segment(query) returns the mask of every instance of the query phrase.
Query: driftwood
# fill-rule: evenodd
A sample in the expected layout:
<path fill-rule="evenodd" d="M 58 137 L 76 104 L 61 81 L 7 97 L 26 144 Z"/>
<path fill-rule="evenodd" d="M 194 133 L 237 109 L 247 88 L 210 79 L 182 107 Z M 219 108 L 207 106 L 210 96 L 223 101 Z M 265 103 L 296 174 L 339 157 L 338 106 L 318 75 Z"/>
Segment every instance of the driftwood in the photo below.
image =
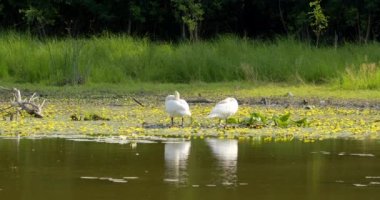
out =
<path fill-rule="evenodd" d="M 207 99 L 203 98 L 199 98 L 197 99 L 190 99 L 186 101 L 189 103 L 194 103 L 192 104 L 201 103 L 214 103 L 214 101 Z"/>
<path fill-rule="evenodd" d="M 13 95 L 14 97 L 12 101 L 11 99 L 11 106 L 15 108 L 16 108 L 16 116 L 23 110 L 27 112 L 29 114 L 37 118 L 43 118 L 42 111 L 43 105 L 44 107 L 45 100 L 40 104 L 39 105 L 35 103 L 35 100 L 38 99 L 35 92 L 28 100 L 27 98 L 23 99 L 22 98 L 20 90 L 16 89 L 18 88 L 13 88 Z"/>

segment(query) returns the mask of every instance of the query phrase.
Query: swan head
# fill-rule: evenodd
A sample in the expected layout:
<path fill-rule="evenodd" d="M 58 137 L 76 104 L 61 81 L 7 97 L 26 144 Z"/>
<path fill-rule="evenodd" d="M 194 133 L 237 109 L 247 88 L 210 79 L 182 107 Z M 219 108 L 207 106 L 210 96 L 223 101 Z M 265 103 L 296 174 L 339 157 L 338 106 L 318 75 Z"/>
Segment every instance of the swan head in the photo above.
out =
<path fill-rule="evenodd" d="M 237 100 L 236 99 L 232 97 L 229 97 L 225 99 L 226 101 L 231 102 L 236 102 L 237 104 Z"/>
<path fill-rule="evenodd" d="M 177 98 L 173 95 L 169 95 L 165 98 L 165 102 L 172 100 L 175 100 Z"/>

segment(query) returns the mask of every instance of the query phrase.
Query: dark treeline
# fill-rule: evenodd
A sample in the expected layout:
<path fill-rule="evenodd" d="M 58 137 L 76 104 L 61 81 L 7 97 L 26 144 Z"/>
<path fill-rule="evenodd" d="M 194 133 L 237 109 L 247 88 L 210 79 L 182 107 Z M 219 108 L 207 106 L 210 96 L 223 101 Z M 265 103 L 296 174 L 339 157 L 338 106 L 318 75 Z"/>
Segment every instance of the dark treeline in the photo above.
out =
<path fill-rule="evenodd" d="M 312 0 L 321 6 L 322 12 L 312 14 L 313 8 L 310 4 L 310 0 L 0 0 L 0 26 L 2 30 L 28 31 L 39 36 L 87 36 L 105 32 L 118 33 L 125 33 L 141 37 L 148 37 L 154 40 L 177 40 L 182 38 L 194 40 L 201 38 L 210 38 L 220 34 L 233 34 L 255 38 L 271 38 L 279 36 L 293 36 L 301 40 L 314 40 L 320 36 L 321 40 L 329 44 L 345 41 L 365 42 L 380 39 L 380 0 Z M 315 21 L 321 15 L 327 19 L 321 30 L 314 30 L 322 25 Z"/>

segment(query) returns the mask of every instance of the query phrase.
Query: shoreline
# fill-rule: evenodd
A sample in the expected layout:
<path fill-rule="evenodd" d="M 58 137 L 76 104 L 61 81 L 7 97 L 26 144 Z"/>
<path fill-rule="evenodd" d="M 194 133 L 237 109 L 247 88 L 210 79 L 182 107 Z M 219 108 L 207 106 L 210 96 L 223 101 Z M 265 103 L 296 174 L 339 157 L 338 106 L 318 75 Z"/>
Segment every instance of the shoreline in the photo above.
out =
<path fill-rule="evenodd" d="M 244 82 L 226 82 L 224 83 L 204 83 L 182 84 L 142 83 L 118 84 L 103 84 L 59 87 L 27 84 L 12 84 L 8 83 L 0 85 L 7 88 L 11 88 L 15 87 L 21 90 L 23 97 L 31 96 L 35 91 L 41 99 L 57 101 L 64 100 L 83 100 L 88 102 L 97 101 L 106 103 L 130 98 L 134 98 L 144 104 L 161 104 L 167 95 L 172 93 L 176 90 L 180 92 L 181 96 L 188 101 L 189 104 L 213 104 L 224 98 L 229 96 L 237 98 L 240 105 L 254 105 L 270 107 L 288 107 L 305 108 L 320 107 L 367 108 L 380 110 L 380 90 L 345 90 L 327 85 L 297 85 L 263 84 L 255 84 Z M 7 103 L 12 96 L 10 92 L 0 88 L 0 102 Z"/>

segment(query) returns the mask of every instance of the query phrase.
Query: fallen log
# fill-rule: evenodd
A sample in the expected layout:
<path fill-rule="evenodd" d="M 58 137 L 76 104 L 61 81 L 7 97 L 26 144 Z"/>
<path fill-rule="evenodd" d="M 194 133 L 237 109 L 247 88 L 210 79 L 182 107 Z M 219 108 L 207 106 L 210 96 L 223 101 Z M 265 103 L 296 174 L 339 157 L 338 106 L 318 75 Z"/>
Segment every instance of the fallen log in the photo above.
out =
<path fill-rule="evenodd" d="M 42 109 L 44 105 L 45 101 L 45 100 L 40 104 L 36 104 L 34 101 L 38 98 L 35 92 L 28 100 L 27 98 L 23 99 L 22 98 L 20 90 L 16 89 L 18 88 L 13 88 L 13 95 L 14 97 L 12 101 L 11 99 L 11 105 L 16 108 L 16 114 L 20 113 L 23 110 L 29 114 L 37 118 L 43 118 Z"/>

